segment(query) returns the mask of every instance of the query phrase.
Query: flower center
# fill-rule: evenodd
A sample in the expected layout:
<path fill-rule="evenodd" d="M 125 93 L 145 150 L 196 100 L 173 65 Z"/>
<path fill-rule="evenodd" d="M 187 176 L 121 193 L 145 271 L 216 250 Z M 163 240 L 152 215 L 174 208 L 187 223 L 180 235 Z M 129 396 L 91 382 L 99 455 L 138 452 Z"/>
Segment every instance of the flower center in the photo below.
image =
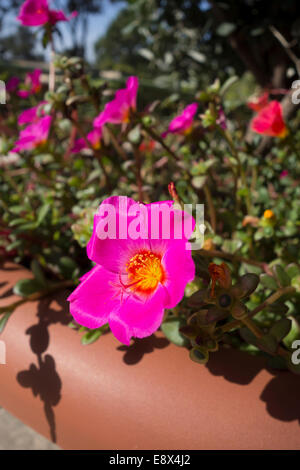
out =
<path fill-rule="evenodd" d="M 158 284 L 164 280 L 165 274 L 162 266 L 160 257 L 149 251 L 145 251 L 137 254 L 130 259 L 126 266 L 126 269 L 128 273 L 128 278 L 130 283 L 129 287 L 133 290 L 139 292 L 151 294 L 156 288 Z"/>
<path fill-rule="evenodd" d="M 129 120 L 130 112 L 130 108 L 127 108 L 124 112 L 123 110 L 122 121 L 124 123 L 129 123 L 130 119 Z"/>
<path fill-rule="evenodd" d="M 98 150 L 101 148 L 101 142 L 99 141 L 97 142 L 92 143 L 92 145 L 93 149 Z"/>

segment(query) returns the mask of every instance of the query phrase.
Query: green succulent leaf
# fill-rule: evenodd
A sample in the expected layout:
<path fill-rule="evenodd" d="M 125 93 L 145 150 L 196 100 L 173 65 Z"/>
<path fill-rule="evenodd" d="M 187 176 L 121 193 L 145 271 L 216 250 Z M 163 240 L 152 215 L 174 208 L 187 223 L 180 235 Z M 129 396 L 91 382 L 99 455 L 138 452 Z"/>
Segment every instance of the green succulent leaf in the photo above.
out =
<path fill-rule="evenodd" d="M 237 297 L 240 298 L 248 297 L 249 295 L 255 291 L 258 285 L 260 280 L 259 276 L 253 273 L 247 273 L 239 278 L 236 284 L 234 285 L 233 290 Z"/>
<path fill-rule="evenodd" d="M 284 337 L 283 342 L 286 346 L 290 348 L 294 342 L 295 341 L 300 339 L 300 329 L 299 324 L 295 319 L 295 318 L 291 316 L 291 317 L 288 318 L 291 320 L 291 327 L 288 334 Z"/>
<path fill-rule="evenodd" d="M 280 265 L 275 265 L 273 269 L 275 275 L 281 287 L 286 287 L 290 285 L 291 281 L 290 277 L 288 275 Z"/>
<path fill-rule="evenodd" d="M 81 344 L 84 345 L 88 345 L 93 343 L 98 340 L 103 333 L 104 332 L 100 329 L 96 329 L 94 330 L 90 330 L 83 335 L 81 339 Z"/>
<path fill-rule="evenodd" d="M 265 287 L 272 290 L 277 290 L 278 288 L 278 286 L 276 280 L 271 276 L 267 274 L 261 274 L 260 279 L 260 281 L 263 285 Z"/>
<path fill-rule="evenodd" d="M 45 287 L 47 285 L 47 281 L 44 274 L 42 269 L 40 265 L 37 260 L 33 260 L 31 263 L 31 271 L 33 272 L 34 276 L 38 283 Z"/>
<path fill-rule="evenodd" d="M 282 318 L 277 322 L 273 325 L 269 333 L 279 342 L 283 340 L 288 334 L 291 329 L 292 325 L 292 321 L 288 318 Z"/>
<path fill-rule="evenodd" d="M 256 340 L 256 344 L 259 348 L 268 353 L 275 354 L 278 348 L 278 342 L 276 338 L 271 334 L 268 334 L 263 336 L 263 337 Z"/>
<path fill-rule="evenodd" d="M 285 271 L 290 278 L 291 279 L 292 279 L 297 276 L 300 275 L 300 269 L 295 263 L 291 263 L 286 267 Z"/>
<path fill-rule="evenodd" d="M 72 258 L 66 256 L 62 256 L 64 257 L 61 257 L 58 263 L 61 271 L 64 276 L 68 279 L 73 279 L 76 275 L 78 270 L 77 265 L 73 260 Z"/>
<path fill-rule="evenodd" d="M 43 289 L 43 285 L 39 283 L 36 279 L 24 279 L 17 282 L 13 289 L 14 294 L 15 294 L 22 297 L 27 297 L 33 294 L 42 290 Z"/>
<path fill-rule="evenodd" d="M 180 332 L 180 328 L 185 326 L 185 322 L 183 320 L 176 317 L 177 318 L 171 318 L 162 323 L 161 328 L 167 339 L 171 342 L 178 346 L 185 346 L 189 343 L 188 342 L 187 338 L 183 336 Z"/>
<path fill-rule="evenodd" d="M 0 320 L 0 335 L 3 332 L 6 325 L 9 319 L 13 312 L 9 312 L 3 315 L 1 315 Z"/>
<path fill-rule="evenodd" d="M 196 292 L 189 297 L 188 302 L 187 302 L 190 307 L 199 307 L 205 303 L 207 298 L 207 289 L 201 289 Z"/>

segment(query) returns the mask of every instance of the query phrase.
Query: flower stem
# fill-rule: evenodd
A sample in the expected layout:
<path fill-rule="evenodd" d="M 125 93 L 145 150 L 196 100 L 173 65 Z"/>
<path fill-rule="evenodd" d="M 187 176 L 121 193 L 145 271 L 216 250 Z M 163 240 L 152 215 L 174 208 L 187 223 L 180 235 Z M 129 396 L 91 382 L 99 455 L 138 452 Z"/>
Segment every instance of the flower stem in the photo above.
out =
<path fill-rule="evenodd" d="M 249 214 L 251 213 L 251 202 L 249 190 L 247 183 L 246 175 L 237 150 L 230 134 L 226 129 L 225 131 L 221 128 L 219 128 L 219 130 L 226 141 L 231 151 L 232 155 L 235 159 L 237 163 L 238 171 L 240 175 L 242 184 L 244 188 L 245 188 L 247 192 L 245 197 L 248 215 Z"/>
<path fill-rule="evenodd" d="M 144 198 L 143 188 L 143 184 L 142 180 L 141 171 L 142 164 L 141 159 L 141 155 L 137 146 L 134 145 L 133 148 L 136 165 L 136 175 L 137 181 L 138 193 L 139 201 L 142 202 L 143 202 Z"/>
<path fill-rule="evenodd" d="M 251 311 L 249 312 L 248 316 L 251 318 L 268 306 L 272 304 L 281 297 L 286 294 L 295 293 L 296 289 L 291 286 L 287 286 L 289 287 L 284 287 L 280 289 L 269 297 L 261 304 L 257 307 Z"/>
<path fill-rule="evenodd" d="M 268 266 L 266 263 L 258 261 L 245 258 L 238 255 L 233 254 L 217 250 L 207 250 L 201 249 L 198 251 L 201 256 L 210 258 L 217 257 L 229 260 L 233 262 L 239 262 L 259 267 L 263 270 L 268 273 L 269 271 Z"/>
<path fill-rule="evenodd" d="M 56 74 L 54 61 L 55 57 L 55 52 L 53 36 L 52 31 L 50 34 L 50 55 L 49 74 L 49 90 L 50 92 L 54 92 L 55 88 L 55 84 Z"/>
<path fill-rule="evenodd" d="M 158 142 L 176 162 L 180 161 L 179 157 L 176 154 L 164 141 L 162 137 L 158 134 L 151 128 L 147 126 L 145 126 L 142 122 L 142 127 L 145 131 L 145 132 L 149 134 L 150 137 Z"/>
<path fill-rule="evenodd" d="M 203 189 L 208 207 L 209 209 L 209 213 L 211 226 L 214 232 L 216 232 L 217 223 L 216 218 L 216 213 L 212 197 L 210 190 L 207 184 L 204 184 Z"/>

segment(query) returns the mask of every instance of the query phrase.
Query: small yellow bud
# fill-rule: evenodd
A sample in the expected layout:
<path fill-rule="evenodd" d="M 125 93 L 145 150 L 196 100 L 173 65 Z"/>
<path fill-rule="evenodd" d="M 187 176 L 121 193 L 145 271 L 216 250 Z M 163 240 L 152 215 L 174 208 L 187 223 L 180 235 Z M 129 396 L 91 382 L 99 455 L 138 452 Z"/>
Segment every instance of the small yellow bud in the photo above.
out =
<path fill-rule="evenodd" d="M 275 217 L 275 215 L 273 211 L 271 210 L 266 210 L 264 213 L 264 218 L 267 219 L 271 219 Z"/>
<path fill-rule="evenodd" d="M 202 249 L 207 250 L 209 251 L 214 249 L 215 247 L 213 242 L 211 238 L 209 238 L 204 241 Z"/>

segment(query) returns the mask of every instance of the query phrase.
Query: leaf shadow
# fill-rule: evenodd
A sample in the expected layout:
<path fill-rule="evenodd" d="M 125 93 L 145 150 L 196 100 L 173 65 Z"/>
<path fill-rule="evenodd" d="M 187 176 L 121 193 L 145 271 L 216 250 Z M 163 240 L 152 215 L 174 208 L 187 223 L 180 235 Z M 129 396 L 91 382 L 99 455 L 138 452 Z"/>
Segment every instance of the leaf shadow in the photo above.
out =
<path fill-rule="evenodd" d="M 165 338 L 158 337 L 154 334 L 149 337 L 141 339 L 137 338 L 133 338 L 133 343 L 129 346 L 121 346 L 116 349 L 124 353 L 123 360 L 127 365 L 132 365 L 136 364 L 142 360 L 145 354 L 152 353 L 156 349 L 162 349 L 166 347 L 171 343 Z"/>
<path fill-rule="evenodd" d="M 259 397 L 265 404 L 268 414 L 274 418 L 283 421 L 293 421 L 297 419 L 300 425 L 300 376 L 288 371 L 276 370 L 267 368 L 265 358 L 261 357 L 254 357 L 245 352 L 225 348 L 211 355 L 206 367 L 213 375 L 222 376 L 229 381 L 241 385 L 248 385 L 263 369 L 267 369 L 273 376 L 264 387 Z"/>
<path fill-rule="evenodd" d="M 71 319 L 65 308 L 65 293 L 60 293 L 55 299 L 58 308 L 52 308 L 53 298 L 39 300 L 37 316 L 38 322 L 27 329 L 25 334 L 29 335 L 30 346 L 32 351 L 36 356 L 36 364 L 31 363 L 27 370 L 20 371 L 17 375 L 17 381 L 22 387 L 31 388 L 34 396 L 40 398 L 44 404 L 44 411 L 49 427 L 51 440 L 55 443 L 57 439 L 55 416 L 53 408 L 58 404 L 61 398 L 62 381 L 57 371 L 54 358 L 49 354 L 45 354 L 49 346 L 50 340 L 49 327 L 51 324 L 60 323 L 67 326 Z"/>

